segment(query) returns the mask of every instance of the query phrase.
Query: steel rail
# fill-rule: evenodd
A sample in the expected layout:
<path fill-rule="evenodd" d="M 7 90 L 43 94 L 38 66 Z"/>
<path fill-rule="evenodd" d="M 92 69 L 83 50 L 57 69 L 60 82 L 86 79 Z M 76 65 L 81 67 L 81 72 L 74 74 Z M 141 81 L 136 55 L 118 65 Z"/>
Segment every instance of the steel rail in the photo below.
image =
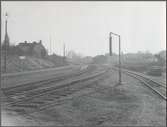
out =
<path fill-rule="evenodd" d="M 123 69 L 123 72 L 125 70 L 127 72 L 132 73 L 139 76 L 144 78 L 155 83 L 155 84 L 159 84 L 158 85 L 166 88 L 166 83 L 162 82 L 160 82 L 156 81 L 149 77 L 143 74 L 136 72 L 130 71 L 126 69 Z"/>
<path fill-rule="evenodd" d="M 81 82 L 86 81 L 93 78 L 97 77 L 105 73 L 106 71 L 107 70 L 100 72 L 97 73 L 97 72 L 90 76 L 85 77 L 80 79 L 75 79 L 67 83 L 63 84 L 60 85 L 55 87 L 56 86 L 45 89 L 41 89 L 46 91 L 42 92 L 41 94 L 39 90 L 38 92 L 39 94 L 29 97 L 23 98 L 21 100 L 17 100 L 6 104 L 6 105 L 10 105 L 8 106 L 15 104 L 21 103 L 22 102 L 31 100 L 37 97 L 44 96 L 48 94 L 54 93 L 56 90 L 64 87 L 72 86 L 74 84 Z"/>
<path fill-rule="evenodd" d="M 156 89 L 158 88 L 153 87 L 153 84 L 148 81 L 152 81 L 154 84 L 155 87 L 155 84 L 162 88 L 161 90 L 165 90 L 165 94 L 166 92 L 166 87 L 160 83 L 156 81 L 155 81 L 152 79 L 148 78 L 148 77 L 137 73 L 132 71 L 126 70 L 128 69 L 123 69 L 122 72 L 128 74 L 128 75 L 137 79 L 143 83 L 145 84 L 143 85 L 145 85 L 151 89 L 162 98 L 166 100 L 166 95 L 165 95 L 161 92 L 158 90 Z M 113 69 L 118 70 L 118 69 L 114 67 Z"/>
<path fill-rule="evenodd" d="M 69 65 L 69 66 L 58 67 L 52 68 L 43 69 L 31 71 L 20 72 L 14 73 L 6 73 L 1 75 L 1 77 L 2 79 L 8 77 L 13 77 L 23 75 L 27 75 L 37 73 L 41 73 L 41 72 L 45 73 L 43 72 L 54 71 L 60 71 L 70 69 L 72 69 L 73 66 Z"/>
<path fill-rule="evenodd" d="M 39 112 L 37 113 L 44 111 L 46 109 L 48 109 L 54 106 L 60 105 L 65 102 L 73 99 L 73 96 L 69 96 L 71 97 L 67 96 L 67 95 L 71 95 L 67 93 L 66 95 L 65 93 L 66 96 L 62 95 L 59 95 L 60 98 L 57 99 L 57 95 L 55 96 L 54 94 L 52 98 L 51 97 L 52 102 L 46 103 L 47 104 L 36 106 L 38 105 L 34 104 L 34 101 L 30 102 L 32 104 L 28 105 L 27 106 L 27 107 L 30 106 L 29 109 L 30 107 L 29 111 L 28 109 L 26 109 L 26 113 L 30 113 Z M 98 80 L 100 80 L 100 78 L 97 79 L 97 77 L 103 75 L 102 73 L 103 73 L 102 71 L 101 74 L 94 77 L 95 79 L 96 77 L 96 79 L 92 81 L 88 81 L 90 82 L 86 85 L 79 85 L 83 87 L 76 90 L 73 90 L 76 92 L 72 92 L 72 95 L 79 97 L 80 96 L 86 96 L 92 94 L 96 92 L 96 90 L 89 91 L 89 89 L 85 94 L 85 92 L 80 94 L 79 96 L 74 94 L 77 92 L 79 92 L 84 89 L 89 88 L 88 86 L 91 86 L 89 85 L 97 81 Z M 26 107 L 23 107 L 26 105 L 23 105 L 22 109 L 20 110 L 25 110 Z M 107 69 L 106 71 L 104 71 L 104 73 L 108 71 Z M 41 100 L 40 100 L 36 102 L 41 102 Z M 53 97 L 54 99 L 54 100 L 52 99 Z M 34 108 L 35 107 L 35 109 L 31 109 Z M 89 80 L 84 80 L 87 81 Z M 91 77 L 90 79 L 92 79 Z"/>
<path fill-rule="evenodd" d="M 166 100 L 166 95 L 164 95 L 159 91 L 155 88 L 151 86 L 151 84 L 146 81 L 143 79 L 142 79 L 138 76 L 133 73 L 125 72 L 126 73 L 127 73 L 131 76 L 137 79 L 143 83 L 145 84 L 143 85 L 145 85 L 151 89 L 156 93 L 159 95 L 161 95 L 159 96 Z"/>
<path fill-rule="evenodd" d="M 66 78 L 66 79 L 71 77 L 78 76 L 87 72 L 92 71 L 91 69 L 87 69 L 83 70 L 77 70 L 77 72 L 68 73 L 70 72 L 67 73 L 69 74 L 60 74 L 62 75 L 58 74 L 55 74 L 57 75 L 50 77 L 52 78 L 45 79 L 39 80 L 41 81 L 37 81 L 21 84 L 17 85 L 13 87 L 6 88 L 2 88 L 2 91 L 4 91 L 4 93 L 9 94 L 11 92 L 13 92 L 14 93 L 15 91 L 15 95 L 18 91 L 20 93 L 24 91 L 22 90 L 24 90 L 28 91 L 39 87 L 40 86 L 44 86 L 42 85 L 48 84 L 54 82 L 60 81 Z M 59 75 L 60 75 L 61 76 L 56 76 Z"/>

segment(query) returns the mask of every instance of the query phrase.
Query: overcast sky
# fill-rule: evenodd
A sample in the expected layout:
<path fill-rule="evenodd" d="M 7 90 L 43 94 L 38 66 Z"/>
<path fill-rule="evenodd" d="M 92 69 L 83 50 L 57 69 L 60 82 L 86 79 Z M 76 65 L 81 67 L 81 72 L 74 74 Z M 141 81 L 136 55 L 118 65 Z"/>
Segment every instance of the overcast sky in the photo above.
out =
<path fill-rule="evenodd" d="M 83 1 L 75 2 L 73 1 L 69 2 L 65 1 L 59 2 L 61 1 L 43 2 L 39 1 L 35 2 L 25 2 L 27 1 L 20 2 L 14 1 L 16 2 L 1 2 L 1 24 L 1 37 L 4 41 L 4 32 L 5 12 L 8 12 L 9 15 L 8 20 L 8 32 L 11 44 L 17 44 L 26 40 L 29 42 L 42 40 L 45 47 L 50 51 L 50 41 L 51 43 L 51 51 L 61 55 L 63 54 L 63 43 L 65 43 L 68 51 L 73 50 L 82 54 L 92 56 L 108 53 L 109 33 L 111 31 L 121 35 L 121 48 L 124 53 L 130 52 L 145 51 L 149 51 L 155 53 L 160 51 L 166 49 L 166 2 L 123 2 L 121 1 L 117 2 L 107 1 L 103 2 L 91 1 Z M 118 40 L 116 36 L 113 40 L 113 51 L 118 53 Z"/>

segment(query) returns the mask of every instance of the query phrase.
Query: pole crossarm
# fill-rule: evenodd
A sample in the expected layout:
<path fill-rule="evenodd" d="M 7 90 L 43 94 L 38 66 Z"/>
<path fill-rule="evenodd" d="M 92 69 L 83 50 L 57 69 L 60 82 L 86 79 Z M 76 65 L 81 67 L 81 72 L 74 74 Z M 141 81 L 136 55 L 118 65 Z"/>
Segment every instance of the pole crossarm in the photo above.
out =
<path fill-rule="evenodd" d="M 120 36 L 121 35 L 111 32 L 110 33 L 110 37 L 112 34 L 116 36 Z"/>

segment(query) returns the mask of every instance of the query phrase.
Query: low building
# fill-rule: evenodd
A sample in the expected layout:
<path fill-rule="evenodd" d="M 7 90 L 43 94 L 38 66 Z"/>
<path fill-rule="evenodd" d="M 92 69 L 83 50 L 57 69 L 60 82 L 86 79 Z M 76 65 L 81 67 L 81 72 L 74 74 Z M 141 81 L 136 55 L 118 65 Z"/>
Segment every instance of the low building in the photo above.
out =
<path fill-rule="evenodd" d="M 39 42 L 35 42 L 35 41 L 32 43 L 27 43 L 27 41 L 26 41 L 22 43 L 20 43 L 16 46 L 19 51 L 19 55 L 32 56 L 38 57 L 41 58 L 47 56 L 47 52 L 44 46 L 43 45 L 41 39 Z"/>

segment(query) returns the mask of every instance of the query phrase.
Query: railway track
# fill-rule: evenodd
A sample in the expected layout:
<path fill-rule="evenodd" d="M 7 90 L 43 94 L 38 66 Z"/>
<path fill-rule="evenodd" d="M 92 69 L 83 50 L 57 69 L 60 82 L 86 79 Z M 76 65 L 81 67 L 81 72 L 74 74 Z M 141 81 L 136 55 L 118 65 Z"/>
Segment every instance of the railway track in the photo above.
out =
<path fill-rule="evenodd" d="M 156 81 L 149 77 L 143 74 L 131 71 L 127 70 L 126 71 L 126 72 L 135 74 L 136 75 L 143 78 L 147 79 L 148 81 L 163 87 L 166 88 L 166 84 L 167 83 L 163 82 Z"/>
<path fill-rule="evenodd" d="M 154 93 L 158 94 L 161 98 L 166 100 L 166 84 L 161 82 L 158 82 L 140 73 L 135 72 L 127 70 L 128 69 L 122 69 L 122 72 L 128 74 L 130 76 L 135 78 L 141 82 L 149 88 L 154 91 Z M 112 69 L 118 70 L 118 68 L 114 68 Z"/>
<path fill-rule="evenodd" d="M 62 102 L 62 98 L 66 98 L 70 95 L 74 94 L 76 92 L 85 88 L 88 88 L 91 84 L 92 83 L 97 81 L 100 80 L 108 69 L 101 69 L 91 74 L 84 76 L 77 77 L 77 79 L 71 79 L 70 81 L 57 83 L 56 86 L 44 87 L 38 87 L 38 89 L 33 89 L 26 91 L 25 92 L 26 89 L 23 90 L 25 91 L 17 92 L 15 87 L 12 95 L 11 92 L 12 88 L 11 90 L 7 92 L 6 90 L 6 95 L 8 94 L 9 99 L 10 103 L 9 101 L 6 105 L 11 108 L 11 109 L 16 111 L 31 112 L 47 109 L 45 108 L 54 105 L 59 104 Z M 50 83 L 48 79 L 44 84 L 46 85 L 46 83 Z M 55 79 L 54 81 L 50 81 L 56 83 Z M 20 89 L 18 86 L 17 88 L 20 90 Z M 41 84 L 41 82 L 38 83 Z"/>
<path fill-rule="evenodd" d="M 63 80 L 71 78 L 75 76 L 79 76 L 85 73 L 88 73 L 93 71 L 97 68 L 93 67 L 94 68 L 90 67 L 92 68 L 87 68 L 83 70 L 78 70 L 73 72 L 71 71 L 66 74 L 67 73 L 59 73 L 47 79 L 43 79 L 38 81 L 26 83 L 24 84 L 20 84 L 12 87 L 6 88 L 2 88 L 2 90 L 6 96 L 7 94 L 8 98 L 11 94 L 11 96 L 17 94 L 19 94 L 26 91 L 26 92 L 35 90 L 43 86 L 46 87 L 46 83 L 47 84 L 49 88 L 50 86 L 50 84 L 55 83 L 56 81 L 56 83 Z"/>

